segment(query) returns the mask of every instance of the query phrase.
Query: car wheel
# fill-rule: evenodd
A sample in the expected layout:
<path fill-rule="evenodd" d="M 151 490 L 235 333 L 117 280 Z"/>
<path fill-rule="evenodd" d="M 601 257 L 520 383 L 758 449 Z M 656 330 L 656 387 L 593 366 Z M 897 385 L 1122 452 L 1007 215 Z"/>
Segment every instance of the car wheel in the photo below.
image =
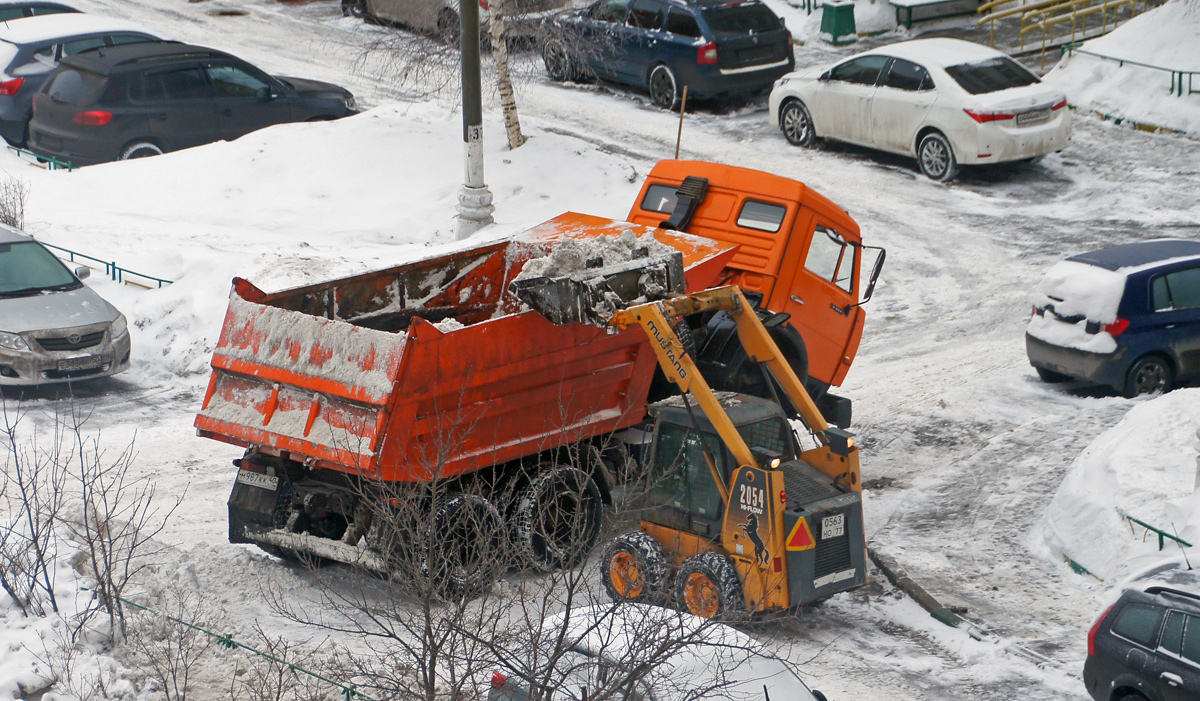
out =
<path fill-rule="evenodd" d="M 163 152 L 159 146 L 149 141 L 139 141 L 129 144 L 122 152 L 119 160 L 126 160 L 161 155 Z"/>
<path fill-rule="evenodd" d="M 917 152 L 917 160 L 921 172 L 933 181 L 944 182 L 951 180 L 957 175 L 959 167 L 955 160 L 951 145 L 947 138 L 939 132 L 931 132 L 921 139 Z"/>
<path fill-rule="evenodd" d="M 1050 383 L 1061 383 L 1071 380 L 1070 376 L 1055 372 L 1041 367 L 1034 368 L 1035 369 L 1040 379 L 1045 382 Z"/>
<path fill-rule="evenodd" d="M 571 60 L 563 43 L 557 39 L 551 39 L 544 42 L 542 49 L 542 58 L 548 74 L 551 80 L 556 82 L 571 81 L 576 77 Z"/>
<path fill-rule="evenodd" d="M 360 19 L 364 19 L 367 14 L 365 4 L 365 0 L 341 0 L 341 8 L 343 16 L 351 16 Z"/>
<path fill-rule="evenodd" d="M 780 128 L 787 141 L 793 145 L 807 148 L 815 145 L 816 138 L 810 114 L 804 105 L 798 100 L 793 99 L 786 102 L 780 112 Z"/>
<path fill-rule="evenodd" d="M 650 536 L 640 532 L 632 532 L 620 536 L 613 540 L 606 549 L 601 561 L 601 576 L 603 585 L 611 599 L 616 602 L 627 601 L 643 602 L 656 601 L 662 596 L 668 575 L 668 563 L 661 545 Z"/>
<path fill-rule="evenodd" d="M 447 45 L 456 46 L 459 42 L 461 30 L 461 23 L 457 13 L 449 9 L 444 9 L 438 14 L 436 25 L 436 35 L 440 39 Z"/>
<path fill-rule="evenodd" d="M 1160 393 L 1167 393 L 1173 386 L 1173 374 L 1170 364 L 1165 358 L 1155 355 L 1148 355 L 1137 360 L 1130 368 L 1127 374 L 1123 391 L 1123 395 L 1129 399 L 1143 394 Z"/>
<path fill-rule="evenodd" d="M 732 561 L 721 553 L 705 552 L 687 559 L 680 568 L 676 578 L 676 601 L 683 610 L 702 618 L 725 618 L 745 610 L 745 602 L 740 578 Z"/>
<path fill-rule="evenodd" d="M 658 107 L 668 110 L 674 110 L 678 101 L 679 91 L 674 73 L 667 65 L 659 64 L 651 71 L 648 82 L 648 89 L 651 100 Z"/>

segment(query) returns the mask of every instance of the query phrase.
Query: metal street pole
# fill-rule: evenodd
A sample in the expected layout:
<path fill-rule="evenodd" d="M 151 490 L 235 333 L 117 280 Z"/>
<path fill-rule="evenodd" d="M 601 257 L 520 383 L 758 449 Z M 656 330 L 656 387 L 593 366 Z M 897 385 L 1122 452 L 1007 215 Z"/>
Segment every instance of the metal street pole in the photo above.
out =
<path fill-rule="evenodd" d="M 460 0 L 461 28 L 460 39 L 462 58 L 463 136 L 465 144 L 465 180 L 459 194 L 457 236 L 459 240 L 465 239 L 483 227 L 493 222 L 492 194 L 484 182 L 482 110 L 481 99 L 479 11 L 478 0 Z"/>

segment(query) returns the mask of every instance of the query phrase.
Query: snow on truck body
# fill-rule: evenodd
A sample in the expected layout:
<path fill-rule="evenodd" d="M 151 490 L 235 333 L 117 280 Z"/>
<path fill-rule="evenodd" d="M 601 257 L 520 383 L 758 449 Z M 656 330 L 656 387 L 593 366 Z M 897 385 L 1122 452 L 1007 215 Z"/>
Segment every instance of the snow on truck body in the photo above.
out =
<path fill-rule="evenodd" d="M 633 425 L 644 419 L 647 390 L 657 364 L 645 338 L 637 329 L 614 334 L 590 325 L 555 326 L 508 294 L 508 286 L 529 260 L 545 256 L 557 241 L 619 235 L 631 228 L 638 235 L 650 234 L 682 254 L 689 289 L 704 289 L 720 272 L 734 249 L 702 238 L 569 212 L 506 241 L 363 275 L 267 294 L 240 280 L 236 282 L 213 361 L 213 373 L 195 425 L 200 435 L 306 464 L 390 482 L 418 482 L 448 478 Z"/>
<path fill-rule="evenodd" d="M 1200 374 L 1200 242 L 1165 239 L 1117 246 L 1074 256 L 1054 265 L 1041 283 L 1025 338 L 1030 362 L 1045 379 L 1075 379 L 1112 387 L 1127 394 L 1169 389 L 1174 380 Z M 1153 378 L 1136 377 L 1152 359 Z"/>

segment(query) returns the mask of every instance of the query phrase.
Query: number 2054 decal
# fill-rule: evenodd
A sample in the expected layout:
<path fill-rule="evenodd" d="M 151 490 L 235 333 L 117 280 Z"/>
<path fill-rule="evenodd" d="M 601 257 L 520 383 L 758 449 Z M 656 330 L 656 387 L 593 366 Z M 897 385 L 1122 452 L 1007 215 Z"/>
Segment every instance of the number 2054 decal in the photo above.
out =
<path fill-rule="evenodd" d="M 747 510 L 761 513 L 765 507 L 766 498 L 766 494 L 764 489 L 754 487 L 744 484 L 740 485 L 738 499 L 741 506 Z"/>

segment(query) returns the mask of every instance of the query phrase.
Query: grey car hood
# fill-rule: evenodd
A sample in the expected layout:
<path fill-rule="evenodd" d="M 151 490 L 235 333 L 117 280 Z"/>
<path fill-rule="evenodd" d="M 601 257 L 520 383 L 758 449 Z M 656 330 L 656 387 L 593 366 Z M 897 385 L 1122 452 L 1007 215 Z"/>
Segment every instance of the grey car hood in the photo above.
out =
<path fill-rule="evenodd" d="M 0 297 L 0 330 L 14 333 L 75 327 L 104 322 L 111 322 L 117 318 L 119 311 L 91 289 L 85 286 L 75 290 L 43 293 L 29 296 L 12 298 Z"/>
<path fill-rule="evenodd" d="M 334 95 L 341 97 L 351 97 L 352 93 L 340 86 L 320 81 L 298 78 L 287 76 L 281 76 L 277 78 L 289 84 L 301 95 L 309 96 Z"/>

